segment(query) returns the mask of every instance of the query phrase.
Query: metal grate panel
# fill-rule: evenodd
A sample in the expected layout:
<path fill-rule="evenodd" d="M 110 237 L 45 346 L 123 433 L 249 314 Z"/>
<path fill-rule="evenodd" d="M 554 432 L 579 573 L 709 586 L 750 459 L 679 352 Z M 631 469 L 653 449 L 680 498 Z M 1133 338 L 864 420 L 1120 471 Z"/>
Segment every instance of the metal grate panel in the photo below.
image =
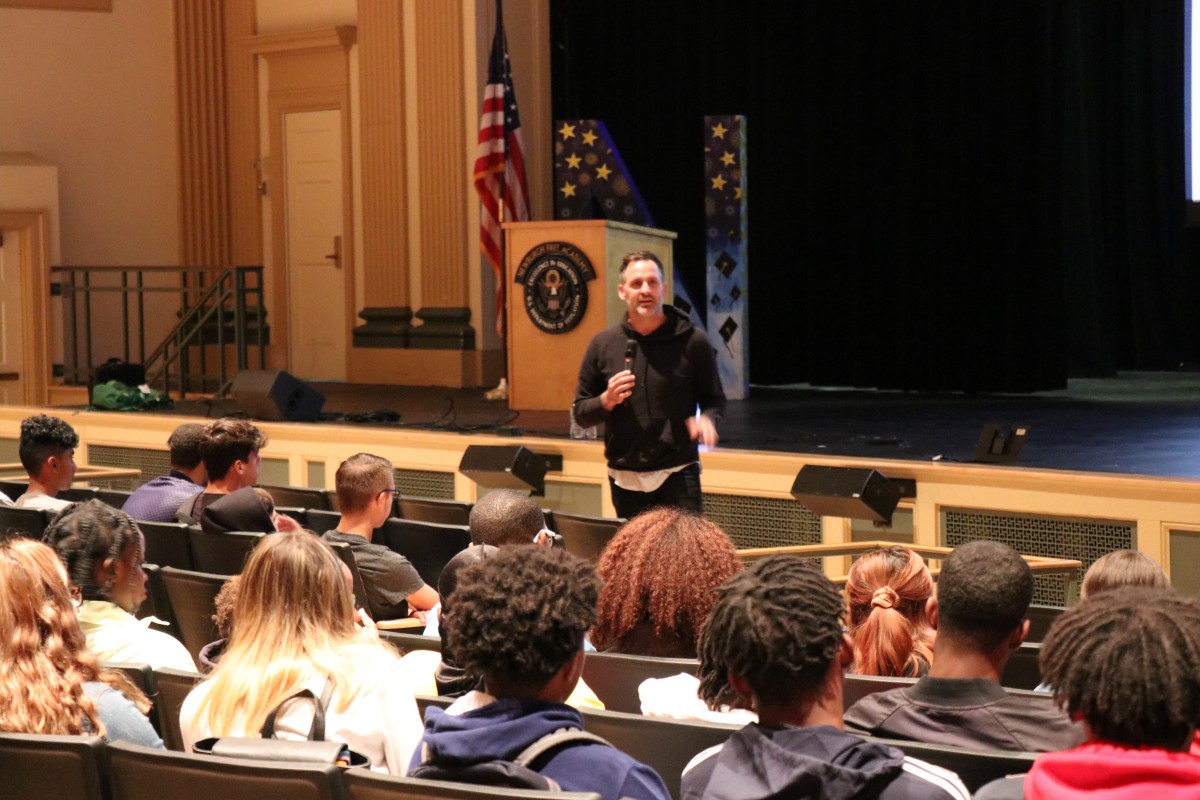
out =
<path fill-rule="evenodd" d="M 435 499 L 455 499 L 454 473 L 400 468 L 394 470 L 396 488 L 405 496 L 419 497 Z"/>
<path fill-rule="evenodd" d="M 770 498 L 725 494 L 703 493 L 705 515 L 721 526 L 739 548 L 773 547 L 821 543 L 821 519 L 792 499 Z"/>
<path fill-rule="evenodd" d="M 966 509 L 944 509 L 942 513 L 942 534 L 945 546 L 953 547 L 971 540 L 988 539 L 1004 542 L 1023 554 L 1078 559 L 1083 563 L 1080 575 L 1100 556 L 1117 549 L 1135 549 L 1136 525 L 1135 521 L 1025 515 L 1012 513 Z M 1050 575 L 1036 578 L 1033 603 L 1038 604 L 1059 605 L 1075 600 L 1068 595 L 1067 577 Z"/>
<path fill-rule="evenodd" d="M 170 469 L 170 460 L 169 451 L 104 445 L 88 445 L 88 459 L 90 464 L 123 469 L 137 469 L 141 471 L 140 478 L 121 478 L 110 481 L 94 480 L 89 482 L 99 485 L 106 485 L 110 488 L 119 489 L 133 489 L 157 476 L 166 474 Z"/>

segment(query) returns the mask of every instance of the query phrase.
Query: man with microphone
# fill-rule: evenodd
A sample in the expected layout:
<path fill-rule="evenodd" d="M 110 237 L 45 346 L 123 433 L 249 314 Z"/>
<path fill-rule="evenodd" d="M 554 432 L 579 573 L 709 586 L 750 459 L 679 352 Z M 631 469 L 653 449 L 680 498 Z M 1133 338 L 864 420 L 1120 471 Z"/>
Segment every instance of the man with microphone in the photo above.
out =
<path fill-rule="evenodd" d="M 714 352 L 705 334 L 693 326 L 687 316 L 663 301 L 664 277 L 661 263 L 655 254 L 638 249 L 622 257 L 618 295 L 629 307 L 624 321 L 596 335 L 589 344 L 580 371 L 573 411 L 577 424 L 587 427 L 605 422 L 605 452 L 614 505 L 619 517 L 630 518 L 652 506 L 667 505 L 703 512 L 697 444 L 713 447 L 718 442 L 717 427 L 723 418 L 726 401 L 719 377 Z"/>

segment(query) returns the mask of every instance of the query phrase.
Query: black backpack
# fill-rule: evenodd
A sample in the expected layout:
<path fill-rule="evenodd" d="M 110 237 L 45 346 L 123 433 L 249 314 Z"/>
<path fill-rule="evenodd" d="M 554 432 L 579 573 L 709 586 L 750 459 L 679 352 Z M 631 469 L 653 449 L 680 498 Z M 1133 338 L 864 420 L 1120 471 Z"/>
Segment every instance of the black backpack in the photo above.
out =
<path fill-rule="evenodd" d="M 563 747 L 582 743 L 599 744 L 612 747 L 610 743 L 598 736 L 581 730 L 564 728 L 545 735 L 531 744 L 512 760 L 496 759 L 470 764 L 452 763 L 429 760 L 426 750 L 426 761 L 409 773 L 410 777 L 432 780 L 452 781 L 476 785 L 548 791 L 563 791 L 558 783 L 538 772 L 538 766 L 545 761 L 544 757 Z"/>

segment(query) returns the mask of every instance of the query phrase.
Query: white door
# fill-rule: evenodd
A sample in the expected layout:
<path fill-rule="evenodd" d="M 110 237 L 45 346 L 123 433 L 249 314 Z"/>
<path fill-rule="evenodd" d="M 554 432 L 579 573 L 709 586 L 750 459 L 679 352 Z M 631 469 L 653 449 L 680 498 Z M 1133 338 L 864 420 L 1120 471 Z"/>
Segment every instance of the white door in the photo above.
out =
<path fill-rule="evenodd" d="M 21 322 L 21 310 L 20 239 L 16 231 L 0 232 L 0 333 L 0 405 L 25 405 L 21 376 L 23 344 Z"/>
<path fill-rule="evenodd" d="M 285 114 L 284 136 L 286 183 L 286 206 L 290 371 L 304 379 L 345 381 L 348 326 L 346 315 L 346 273 L 351 265 L 342 263 L 344 182 L 341 111 L 334 110 Z"/>

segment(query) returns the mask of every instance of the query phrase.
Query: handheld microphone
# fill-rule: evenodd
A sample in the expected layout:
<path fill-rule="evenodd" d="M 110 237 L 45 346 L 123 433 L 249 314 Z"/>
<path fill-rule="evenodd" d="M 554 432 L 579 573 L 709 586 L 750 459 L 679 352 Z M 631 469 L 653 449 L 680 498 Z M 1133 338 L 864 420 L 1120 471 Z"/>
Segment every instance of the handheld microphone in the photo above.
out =
<path fill-rule="evenodd" d="M 628 339 L 627 342 L 624 355 L 624 366 L 626 370 L 632 370 L 632 363 L 635 357 L 637 348 L 637 344 L 636 340 Z"/>

